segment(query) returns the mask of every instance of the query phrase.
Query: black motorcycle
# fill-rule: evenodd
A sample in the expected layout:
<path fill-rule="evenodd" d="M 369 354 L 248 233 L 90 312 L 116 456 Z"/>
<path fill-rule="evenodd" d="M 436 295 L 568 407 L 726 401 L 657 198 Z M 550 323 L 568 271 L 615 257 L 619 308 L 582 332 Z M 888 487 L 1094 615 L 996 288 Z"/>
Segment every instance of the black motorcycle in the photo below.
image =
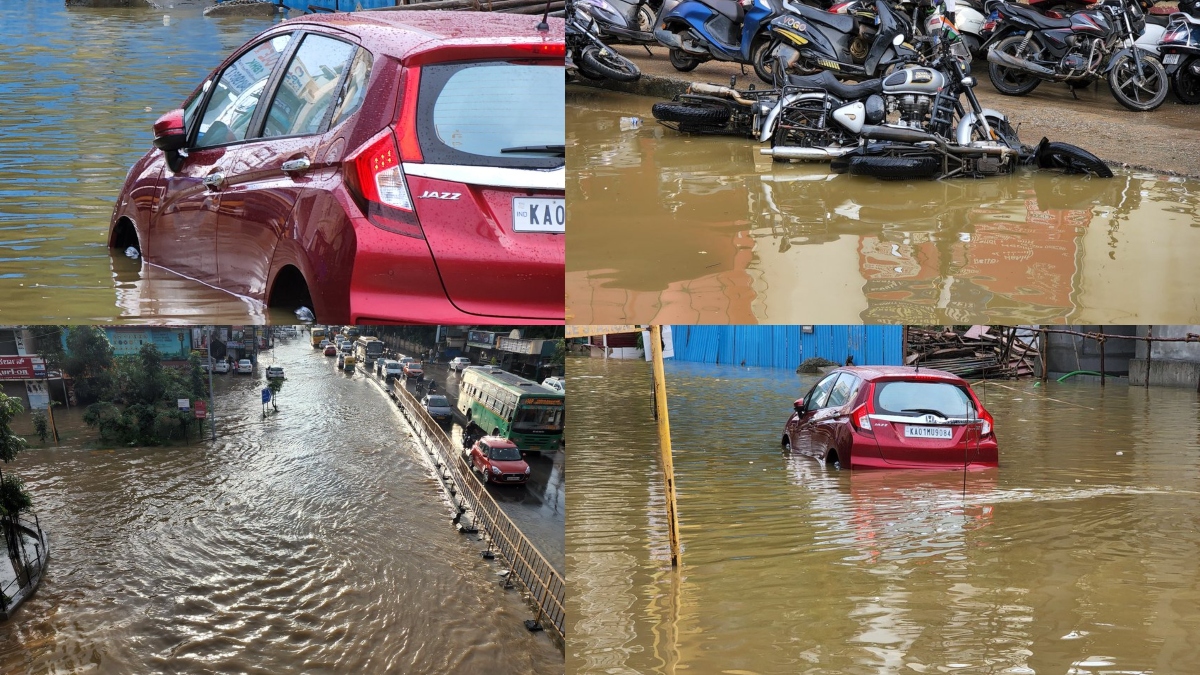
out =
<path fill-rule="evenodd" d="M 1007 2 L 995 6 L 998 22 L 995 33 L 1012 33 L 996 42 L 988 51 L 989 76 L 996 89 L 1004 95 L 1021 96 L 1031 92 L 1043 81 L 1065 82 L 1073 88 L 1085 87 L 1105 76 L 1115 99 L 1125 107 L 1135 111 L 1151 111 L 1163 103 L 1169 88 L 1167 75 L 1161 63 L 1135 43 L 1145 28 L 1145 14 L 1140 0 L 1100 0 L 1090 9 L 1076 12 L 1065 18 L 1049 18 L 1024 5 Z"/>
<path fill-rule="evenodd" d="M 894 11 L 885 0 L 877 0 L 871 5 L 864 4 L 848 14 L 829 12 L 790 2 L 783 3 L 789 13 L 771 19 L 768 30 L 776 45 L 774 55 L 786 70 L 807 74 L 826 69 L 840 78 L 867 79 L 878 77 L 893 67 L 919 60 L 919 54 L 907 40 L 913 36 L 913 30 L 904 15 Z"/>
<path fill-rule="evenodd" d="M 602 40 L 594 19 L 585 13 L 575 11 L 575 2 L 567 2 L 565 15 L 566 69 L 568 77 L 575 75 L 594 80 L 609 79 L 622 82 L 629 82 L 639 80 L 641 73 L 637 65 L 617 52 Z"/>
<path fill-rule="evenodd" d="M 1200 17 L 1200 13 L 1194 0 L 1185 0 L 1179 4 L 1180 13 L 1173 14 L 1167 31 L 1160 45 L 1164 65 L 1176 97 L 1183 103 L 1190 105 L 1200 104 Z"/>

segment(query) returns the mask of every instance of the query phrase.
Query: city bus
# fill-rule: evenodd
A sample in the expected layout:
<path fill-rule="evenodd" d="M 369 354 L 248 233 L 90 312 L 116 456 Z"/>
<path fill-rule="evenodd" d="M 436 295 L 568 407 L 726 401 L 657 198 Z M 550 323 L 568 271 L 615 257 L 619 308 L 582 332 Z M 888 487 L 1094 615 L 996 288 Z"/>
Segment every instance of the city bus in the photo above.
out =
<path fill-rule="evenodd" d="M 372 368 L 377 357 L 381 356 L 383 352 L 384 344 L 381 340 L 373 337 L 359 337 L 355 342 L 355 349 L 358 363 L 368 370 Z"/>
<path fill-rule="evenodd" d="M 473 366 L 463 370 L 459 384 L 457 404 L 459 411 L 469 423 L 486 434 L 499 436 L 512 441 L 524 452 L 555 451 L 561 444 L 564 419 L 564 394 L 498 368 L 487 366 Z"/>
<path fill-rule="evenodd" d="M 311 330 L 311 335 L 310 340 L 312 348 L 318 348 L 321 342 L 325 337 L 326 334 L 324 328 L 314 327 Z"/>

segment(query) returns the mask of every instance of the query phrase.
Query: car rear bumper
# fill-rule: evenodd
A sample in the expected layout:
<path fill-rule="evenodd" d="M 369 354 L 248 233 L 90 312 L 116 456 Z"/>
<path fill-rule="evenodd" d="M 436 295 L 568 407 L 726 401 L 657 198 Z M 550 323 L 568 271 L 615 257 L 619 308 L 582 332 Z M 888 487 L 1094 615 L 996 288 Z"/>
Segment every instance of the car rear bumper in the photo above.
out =
<path fill-rule="evenodd" d="M 998 443 L 992 438 L 971 447 L 965 458 L 961 450 L 948 450 L 936 458 L 918 457 L 907 458 L 892 451 L 890 459 L 885 459 L 872 439 L 856 439 L 851 452 L 849 465 L 850 469 L 870 469 L 947 470 L 960 471 L 964 469 L 971 471 L 998 467 Z"/>

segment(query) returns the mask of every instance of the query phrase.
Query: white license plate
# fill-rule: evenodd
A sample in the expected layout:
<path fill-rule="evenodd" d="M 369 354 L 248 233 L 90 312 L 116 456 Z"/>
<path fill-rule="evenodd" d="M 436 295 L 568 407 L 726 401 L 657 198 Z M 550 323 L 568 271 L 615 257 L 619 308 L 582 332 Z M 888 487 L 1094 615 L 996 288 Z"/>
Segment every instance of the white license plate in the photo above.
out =
<path fill-rule="evenodd" d="M 522 480 L 520 476 L 510 476 L 505 480 L 512 481 L 518 481 Z"/>
<path fill-rule="evenodd" d="M 1171 65 L 1179 62 L 1181 54 L 1177 53 L 1173 53 L 1169 54 L 1166 54 L 1163 61 L 1164 65 Z"/>
<path fill-rule="evenodd" d="M 946 427 L 916 426 L 912 425 L 905 425 L 905 437 L 920 438 L 949 439 L 953 438 L 952 428 Z"/>
<path fill-rule="evenodd" d="M 537 198 L 515 197 L 512 204 L 513 230 L 517 232 L 565 233 L 565 198 Z"/>

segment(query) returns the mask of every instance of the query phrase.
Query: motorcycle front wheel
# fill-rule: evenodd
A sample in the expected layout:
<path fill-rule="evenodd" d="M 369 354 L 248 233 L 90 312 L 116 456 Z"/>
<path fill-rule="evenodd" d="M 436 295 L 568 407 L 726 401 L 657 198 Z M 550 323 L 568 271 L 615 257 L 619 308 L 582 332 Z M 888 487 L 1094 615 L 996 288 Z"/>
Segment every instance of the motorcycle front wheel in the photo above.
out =
<path fill-rule="evenodd" d="M 679 72 L 689 72 L 695 69 L 702 61 L 677 48 L 672 48 L 669 52 L 669 60 L 672 66 Z"/>
<path fill-rule="evenodd" d="M 1189 105 L 1200 104 L 1200 76 L 1194 75 L 1189 72 L 1193 64 L 1194 59 L 1189 59 L 1178 66 L 1172 77 L 1172 85 L 1176 98 L 1182 103 Z"/>
<path fill-rule="evenodd" d="M 1029 73 L 988 61 L 989 78 L 996 89 L 1002 94 L 1012 96 L 1023 96 L 1029 94 L 1042 82 L 1037 76 Z M 1035 56 L 1041 51 L 1041 47 L 1031 40 L 1027 48 L 1030 54 L 1022 53 L 1020 47 L 1025 35 L 1013 35 L 998 42 L 992 49 L 1017 58 L 1026 59 L 1030 56 Z"/>
<path fill-rule="evenodd" d="M 584 50 L 580 56 L 580 71 L 586 70 L 592 74 L 597 74 L 615 81 L 630 82 L 638 80 L 641 74 L 637 65 L 611 49 L 602 50 L 597 47 L 593 46 Z"/>
<path fill-rule="evenodd" d="M 1123 106 L 1134 111 L 1143 112 L 1155 109 L 1165 101 L 1169 88 L 1168 79 L 1164 68 L 1155 58 L 1144 54 L 1140 56 L 1140 69 L 1134 59 L 1134 55 L 1130 53 L 1121 57 L 1108 73 L 1108 83 L 1115 99 Z"/>

